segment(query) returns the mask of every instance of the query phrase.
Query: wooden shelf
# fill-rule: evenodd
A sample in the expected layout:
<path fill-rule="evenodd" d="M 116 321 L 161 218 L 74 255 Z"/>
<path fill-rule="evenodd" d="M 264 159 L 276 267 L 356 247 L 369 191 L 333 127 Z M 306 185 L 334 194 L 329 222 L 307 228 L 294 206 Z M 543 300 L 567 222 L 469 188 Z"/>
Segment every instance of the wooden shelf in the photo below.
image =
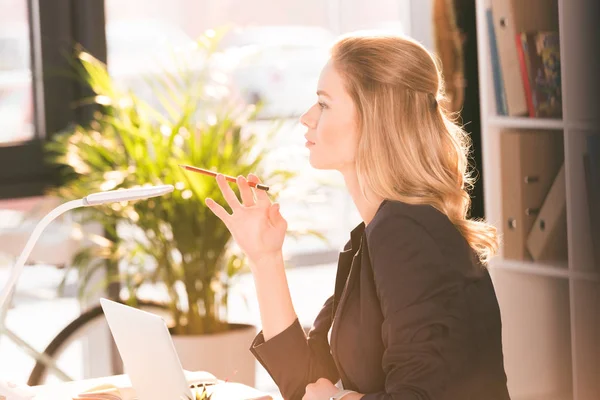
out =
<path fill-rule="evenodd" d="M 498 258 L 492 261 L 490 265 L 491 269 L 507 270 L 530 274 L 559 278 L 570 279 L 592 282 L 600 282 L 600 272 L 584 271 L 569 269 L 566 262 L 558 263 L 538 263 L 530 261 L 522 261 Z"/>
<path fill-rule="evenodd" d="M 575 270 L 570 270 L 569 273 L 572 279 L 579 281 L 598 282 L 600 282 L 600 273 L 596 272 L 581 271 Z"/>
<path fill-rule="evenodd" d="M 524 261 L 498 258 L 491 261 L 490 266 L 491 268 L 501 270 L 508 270 L 545 276 L 568 279 L 571 271 L 568 268 L 567 263 L 537 263 L 528 261 Z"/>
<path fill-rule="evenodd" d="M 536 129 L 559 130 L 564 130 L 564 124 L 562 120 L 558 119 L 547 119 L 539 118 L 519 117 L 497 116 L 490 116 L 488 122 L 492 126 L 503 128 L 526 129 Z"/>
<path fill-rule="evenodd" d="M 514 397 L 511 399 L 516 400 L 573 400 L 573 395 L 568 393 L 563 394 L 551 395 L 529 396 Z"/>
<path fill-rule="evenodd" d="M 594 132 L 598 132 L 598 128 L 600 125 L 600 121 L 595 122 L 593 121 L 570 121 L 565 124 L 565 129 L 575 131 Z"/>

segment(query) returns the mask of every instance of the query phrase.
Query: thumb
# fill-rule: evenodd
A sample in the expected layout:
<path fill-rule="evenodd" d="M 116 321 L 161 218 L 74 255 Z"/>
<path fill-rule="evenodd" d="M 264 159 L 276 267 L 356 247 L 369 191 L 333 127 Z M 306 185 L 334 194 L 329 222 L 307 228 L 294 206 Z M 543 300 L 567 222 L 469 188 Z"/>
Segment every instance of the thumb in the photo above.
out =
<path fill-rule="evenodd" d="M 280 207 L 279 203 L 276 203 L 272 204 L 269 210 L 269 218 L 272 224 L 276 227 L 281 227 L 286 224 L 286 222 L 280 212 Z"/>

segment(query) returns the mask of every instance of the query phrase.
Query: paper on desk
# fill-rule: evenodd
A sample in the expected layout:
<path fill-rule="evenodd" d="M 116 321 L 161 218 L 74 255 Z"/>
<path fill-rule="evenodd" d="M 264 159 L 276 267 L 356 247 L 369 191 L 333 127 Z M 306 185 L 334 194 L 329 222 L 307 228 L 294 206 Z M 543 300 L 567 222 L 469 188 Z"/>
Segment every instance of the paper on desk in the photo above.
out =
<path fill-rule="evenodd" d="M 84 392 L 73 398 L 73 400 L 132 400 L 136 397 L 133 388 L 118 388 L 117 386 L 110 384 L 102 384 Z"/>
<path fill-rule="evenodd" d="M 273 400 L 271 396 L 265 393 L 251 387 L 249 387 L 240 383 L 230 382 L 221 382 L 217 384 L 207 387 L 207 391 L 211 394 L 211 400 Z"/>
<path fill-rule="evenodd" d="M 73 400 L 136 400 L 135 391 L 131 386 L 128 379 L 126 379 L 127 383 L 126 386 L 123 381 L 119 387 L 113 383 L 104 383 L 93 387 L 77 395 Z M 215 376 L 205 371 L 190 371 L 184 370 L 184 373 L 187 380 L 191 387 L 198 387 L 204 385 L 211 385 L 219 382 Z"/>

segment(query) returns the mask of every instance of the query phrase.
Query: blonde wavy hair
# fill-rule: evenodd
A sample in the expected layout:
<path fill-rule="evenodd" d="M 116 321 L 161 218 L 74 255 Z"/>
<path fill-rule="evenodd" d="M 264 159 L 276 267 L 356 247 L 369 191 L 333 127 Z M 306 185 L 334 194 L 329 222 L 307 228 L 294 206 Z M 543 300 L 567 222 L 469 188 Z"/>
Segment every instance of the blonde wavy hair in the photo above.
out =
<path fill-rule="evenodd" d="M 410 38 L 382 33 L 354 33 L 337 39 L 331 49 L 331 60 L 336 70 L 345 81 L 346 88 L 356 107 L 360 135 L 356 157 L 356 165 L 359 182 L 364 194 L 367 186 L 376 196 L 412 204 L 428 204 L 445 214 L 457 228 L 478 256 L 480 262 L 485 265 L 498 250 L 499 242 L 496 228 L 482 220 L 467 219 L 471 203 L 469 192 L 474 182 L 468 163 L 471 146 L 469 135 L 455 122 L 453 114 L 443 108 L 444 86 L 437 59 L 420 44 Z"/>

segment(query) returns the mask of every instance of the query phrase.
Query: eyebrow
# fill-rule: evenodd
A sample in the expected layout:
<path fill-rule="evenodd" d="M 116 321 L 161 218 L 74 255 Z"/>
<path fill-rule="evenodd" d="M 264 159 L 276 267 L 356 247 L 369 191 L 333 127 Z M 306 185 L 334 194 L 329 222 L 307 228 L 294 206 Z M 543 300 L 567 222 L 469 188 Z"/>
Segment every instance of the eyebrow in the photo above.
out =
<path fill-rule="evenodd" d="M 324 91 L 323 90 L 319 90 L 315 93 L 317 93 L 317 95 L 321 95 L 331 98 L 331 96 Z"/>

